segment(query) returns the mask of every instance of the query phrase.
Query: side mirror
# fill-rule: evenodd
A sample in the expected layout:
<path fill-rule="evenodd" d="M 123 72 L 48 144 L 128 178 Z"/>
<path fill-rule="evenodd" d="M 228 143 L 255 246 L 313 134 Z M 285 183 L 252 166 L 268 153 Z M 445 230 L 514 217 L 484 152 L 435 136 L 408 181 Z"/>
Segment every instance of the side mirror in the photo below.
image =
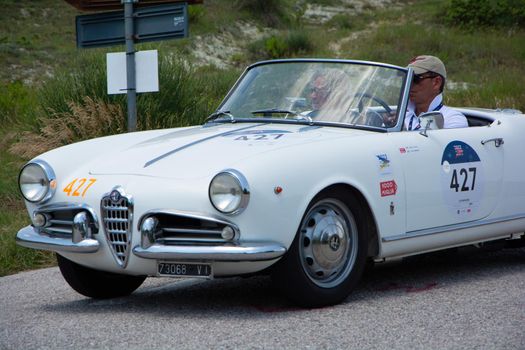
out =
<path fill-rule="evenodd" d="M 427 137 L 427 130 L 442 129 L 444 125 L 444 118 L 442 114 L 442 113 L 435 111 L 431 112 L 428 112 L 423 114 L 419 117 L 420 121 L 420 124 L 425 128 L 419 133 L 422 135 L 426 137 Z"/>

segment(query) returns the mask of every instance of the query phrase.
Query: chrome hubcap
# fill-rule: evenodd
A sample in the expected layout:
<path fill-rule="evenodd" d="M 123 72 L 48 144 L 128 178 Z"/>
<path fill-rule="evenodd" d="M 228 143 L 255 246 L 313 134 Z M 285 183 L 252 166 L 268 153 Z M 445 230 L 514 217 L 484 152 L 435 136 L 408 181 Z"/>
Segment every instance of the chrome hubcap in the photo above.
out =
<path fill-rule="evenodd" d="M 300 256 L 303 269 L 311 280 L 320 287 L 328 288 L 338 285 L 348 276 L 352 269 L 356 258 L 357 248 L 357 228 L 353 215 L 341 201 L 334 199 L 325 199 L 315 204 L 307 214 L 300 228 Z"/>

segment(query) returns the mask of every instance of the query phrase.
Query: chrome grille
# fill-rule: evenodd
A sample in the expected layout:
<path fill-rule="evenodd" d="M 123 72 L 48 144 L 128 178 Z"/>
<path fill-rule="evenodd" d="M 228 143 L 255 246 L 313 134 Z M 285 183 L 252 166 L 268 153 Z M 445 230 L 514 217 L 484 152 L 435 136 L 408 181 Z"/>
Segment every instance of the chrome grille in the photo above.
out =
<path fill-rule="evenodd" d="M 157 239 L 158 243 L 168 244 L 185 243 L 183 242 L 192 243 L 197 243 L 201 242 L 208 243 L 223 243 L 226 241 L 221 237 L 222 227 L 218 226 L 212 229 L 206 229 L 203 227 L 198 228 L 178 227 L 170 227 L 162 226 L 162 236 Z"/>
<path fill-rule="evenodd" d="M 158 224 L 155 235 L 155 243 L 164 245 L 197 244 L 210 245 L 230 243 L 238 236 L 238 228 L 233 224 L 220 219 L 209 217 L 191 213 L 170 211 L 171 212 L 151 212 L 144 216 L 141 222 L 148 217 L 154 217 L 158 220 Z M 227 226 L 231 227 L 236 234 L 233 240 L 225 240 L 222 236 L 222 231 Z"/>
<path fill-rule="evenodd" d="M 90 225 L 92 232 L 96 234 L 98 231 L 98 223 L 95 215 L 92 209 L 85 205 L 64 203 L 60 203 L 39 208 L 35 213 L 45 214 L 46 219 L 46 223 L 44 227 L 39 227 L 38 229 L 40 233 L 46 234 L 52 237 L 67 238 L 71 238 L 73 229 L 73 220 L 75 215 L 83 211 L 89 213 L 90 219 Z"/>
<path fill-rule="evenodd" d="M 103 197 L 101 203 L 101 211 L 102 219 L 107 240 L 110 245 L 112 253 L 120 267 L 126 267 L 128 261 L 131 241 L 132 217 L 132 203 L 130 198 L 120 189 L 115 189 L 109 194 Z M 114 195 L 115 191 L 119 192 L 118 200 Z"/>

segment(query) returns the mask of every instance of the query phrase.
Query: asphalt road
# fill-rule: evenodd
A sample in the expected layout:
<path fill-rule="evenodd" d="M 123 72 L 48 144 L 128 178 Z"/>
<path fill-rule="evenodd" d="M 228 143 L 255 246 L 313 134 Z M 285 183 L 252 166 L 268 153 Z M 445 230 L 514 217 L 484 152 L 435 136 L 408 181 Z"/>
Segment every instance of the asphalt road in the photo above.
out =
<path fill-rule="evenodd" d="M 208 281 L 200 280 L 150 279 L 130 297 L 100 301 L 88 299 L 70 289 L 56 268 L 38 270 L 0 278 L 0 349 L 188 349 L 272 348 L 331 349 L 525 349 L 525 248 L 487 253 L 468 251 L 453 255 L 431 255 L 408 259 L 398 263 L 378 266 L 366 276 L 358 289 L 343 304 L 319 309 L 297 309 L 275 293 L 268 277 L 236 278 Z"/>

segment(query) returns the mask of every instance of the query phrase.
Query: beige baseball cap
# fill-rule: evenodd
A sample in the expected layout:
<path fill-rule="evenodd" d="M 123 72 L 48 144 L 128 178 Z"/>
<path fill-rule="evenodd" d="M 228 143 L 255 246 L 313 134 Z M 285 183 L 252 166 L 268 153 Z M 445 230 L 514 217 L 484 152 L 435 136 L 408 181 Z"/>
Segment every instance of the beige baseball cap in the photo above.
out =
<path fill-rule="evenodd" d="M 408 67 L 413 68 L 415 74 L 419 75 L 428 72 L 432 72 L 436 73 L 440 75 L 444 78 L 446 78 L 446 70 L 444 65 L 442 61 L 438 58 L 434 56 L 426 55 L 421 55 L 414 58 L 409 62 Z"/>

